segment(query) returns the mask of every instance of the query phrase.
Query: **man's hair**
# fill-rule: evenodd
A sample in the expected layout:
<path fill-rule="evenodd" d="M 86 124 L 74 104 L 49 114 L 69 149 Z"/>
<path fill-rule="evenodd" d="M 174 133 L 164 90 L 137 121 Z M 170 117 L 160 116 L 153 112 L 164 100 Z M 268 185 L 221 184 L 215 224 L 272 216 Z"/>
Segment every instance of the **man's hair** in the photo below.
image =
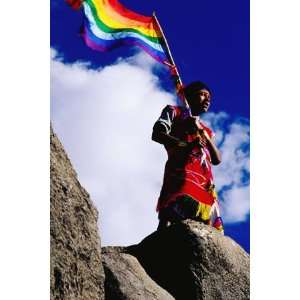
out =
<path fill-rule="evenodd" d="M 204 89 L 208 90 L 211 95 L 211 91 L 206 84 L 200 81 L 196 81 L 189 84 L 183 88 L 184 93 L 187 98 L 192 95 L 197 91 Z"/>

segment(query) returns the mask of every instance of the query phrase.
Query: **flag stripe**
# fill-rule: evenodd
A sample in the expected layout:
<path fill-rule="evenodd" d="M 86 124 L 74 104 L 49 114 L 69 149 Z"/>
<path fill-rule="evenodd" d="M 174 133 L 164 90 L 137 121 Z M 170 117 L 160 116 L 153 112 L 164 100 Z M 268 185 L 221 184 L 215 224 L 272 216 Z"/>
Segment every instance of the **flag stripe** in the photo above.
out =
<path fill-rule="evenodd" d="M 119 15 L 131 20 L 135 20 L 135 21 L 143 23 L 147 23 L 151 22 L 151 17 L 141 15 L 129 10 L 119 3 L 118 0 L 107 0 L 108 3 L 112 9 L 119 13 Z"/>
<path fill-rule="evenodd" d="M 83 36 L 87 45 L 93 49 L 101 51 L 107 51 L 123 45 L 134 45 L 140 47 L 159 62 L 162 63 L 167 63 L 169 61 L 164 48 L 165 47 L 164 40 L 157 23 L 154 17 L 146 17 L 132 12 L 124 7 L 116 0 L 86 0 L 83 2 L 84 14 L 85 17 L 84 22 Z"/>
<path fill-rule="evenodd" d="M 85 3 L 84 4 L 84 8 L 86 5 L 86 3 L 89 5 L 93 16 L 93 18 L 97 24 L 98 27 L 104 32 L 108 33 L 125 32 L 123 33 L 131 32 L 135 32 L 140 35 L 146 38 L 152 42 L 155 43 L 161 44 L 161 42 L 162 38 L 152 37 L 148 36 L 143 34 L 137 30 L 133 28 L 114 29 L 107 26 L 99 19 L 96 9 L 92 2 L 88 1 Z"/>
<path fill-rule="evenodd" d="M 104 40 L 111 40 L 123 38 L 128 37 L 139 39 L 150 46 L 151 47 L 163 53 L 164 52 L 161 45 L 148 40 L 143 36 L 135 32 L 131 32 L 117 31 L 113 33 L 110 33 L 104 32 L 98 27 L 93 15 L 90 7 L 89 6 L 84 4 L 85 15 L 88 20 L 88 22 L 86 22 L 86 26 L 88 26 L 94 35 Z"/>
<path fill-rule="evenodd" d="M 83 3 L 88 3 L 92 10 L 95 18 L 100 27 L 102 24 L 102 30 L 109 32 L 113 32 L 114 30 L 118 30 L 134 31 L 145 36 L 155 42 L 155 38 L 161 38 L 160 32 L 156 30 L 153 20 L 150 18 L 151 21 L 148 23 L 144 23 L 143 25 L 138 23 L 133 20 L 127 19 L 123 19 L 115 12 L 112 9 L 109 5 L 105 5 L 108 1 L 100 0 L 87 0 Z"/>
<path fill-rule="evenodd" d="M 137 46 L 141 48 L 158 61 L 162 63 L 167 60 L 165 54 L 159 51 L 153 51 L 153 48 L 144 43 L 139 39 L 134 37 L 127 37 L 116 39 L 102 39 L 98 37 L 95 36 L 88 26 L 85 26 L 84 29 L 83 33 L 83 37 L 87 45 L 91 48 L 95 50 L 102 51 L 108 51 L 118 47 L 122 45 L 132 45 Z"/>

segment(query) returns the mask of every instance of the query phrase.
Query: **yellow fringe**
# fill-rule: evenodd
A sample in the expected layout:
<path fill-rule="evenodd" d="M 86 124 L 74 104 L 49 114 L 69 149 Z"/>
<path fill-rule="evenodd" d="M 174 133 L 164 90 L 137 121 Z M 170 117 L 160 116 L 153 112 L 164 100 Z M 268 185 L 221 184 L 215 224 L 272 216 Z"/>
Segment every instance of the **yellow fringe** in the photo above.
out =
<path fill-rule="evenodd" d="M 199 203 L 197 213 L 196 211 L 196 216 L 201 218 L 204 221 L 206 221 L 210 219 L 210 215 L 211 207 L 210 205 L 202 204 L 204 203 Z"/>

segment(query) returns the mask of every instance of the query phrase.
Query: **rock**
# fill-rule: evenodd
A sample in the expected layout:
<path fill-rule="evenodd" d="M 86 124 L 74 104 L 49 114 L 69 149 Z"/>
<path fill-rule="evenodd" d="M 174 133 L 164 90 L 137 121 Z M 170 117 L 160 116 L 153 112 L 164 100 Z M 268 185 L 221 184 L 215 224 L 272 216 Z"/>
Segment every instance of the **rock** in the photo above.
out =
<path fill-rule="evenodd" d="M 51 181 L 50 239 L 51 247 L 51 273 L 50 294 L 51 300 L 104 300 L 104 271 L 101 262 L 101 252 L 100 241 L 97 229 L 97 212 L 90 199 L 88 194 L 80 184 L 76 174 L 60 142 L 51 129 L 51 165 L 50 163 Z"/>
<path fill-rule="evenodd" d="M 98 233 L 97 220 L 98 214 L 90 199 L 88 194 L 78 181 L 77 176 L 61 144 L 51 128 L 51 208 L 50 213 L 51 273 L 50 300 L 167 300 L 171 299 L 182 300 L 243 300 L 249 299 L 249 255 L 236 243 L 228 237 L 224 236 L 212 227 L 190 220 L 183 221 L 173 225 L 160 232 L 154 232 L 137 245 L 126 247 L 104 247 L 101 255 L 100 239 Z"/>
<path fill-rule="evenodd" d="M 170 294 L 159 286 L 149 277 L 141 266 L 137 259 L 133 256 L 124 252 L 124 248 L 118 247 L 104 247 L 102 250 L 102 259 L 106 277 L 105 284 L 105 300 L 170 300 L 174 299 Z"/>
<path fill-rule="evenodd" d="M 155 232 L 143 240 L 140 244 L 127 247 L 126 251 L 137 258 L 149 276 L 162 287 L 172 294 L 176 300 L 211 300 L 215 299 L 238 300 L 250 299 L 249 292 L 249 256 L 238 244 L 228 237 L 224 236 L 212 227 L 190 220 L 186 220 L 177 224 L 173 225 L 161 232 Z"/>

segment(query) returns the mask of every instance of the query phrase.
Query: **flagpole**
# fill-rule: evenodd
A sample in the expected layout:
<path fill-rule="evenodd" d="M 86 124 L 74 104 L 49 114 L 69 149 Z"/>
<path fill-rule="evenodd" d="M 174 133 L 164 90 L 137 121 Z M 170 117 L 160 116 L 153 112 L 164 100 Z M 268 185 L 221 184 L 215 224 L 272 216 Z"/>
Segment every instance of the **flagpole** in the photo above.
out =
<path fill-rule="evenodd" d="M 183 83 L 180 76 L 173 58 L 171 51 L 164 33 L 162 28 L 156 16 L 156 14 L 157 13 L 153 12 L 153 17 L 159 29 L 161 34 L 167 51 L 167 55 L 169 60 L 171 63 L 172 64 L 164 63 L 174 70 L 176 75 L 178 78 L 179 83 L 183 88 Z M 184 95 L 183 96 L 183 100 L 186 107 L 190 110 L 190 109 L 189 105 Z"/>

